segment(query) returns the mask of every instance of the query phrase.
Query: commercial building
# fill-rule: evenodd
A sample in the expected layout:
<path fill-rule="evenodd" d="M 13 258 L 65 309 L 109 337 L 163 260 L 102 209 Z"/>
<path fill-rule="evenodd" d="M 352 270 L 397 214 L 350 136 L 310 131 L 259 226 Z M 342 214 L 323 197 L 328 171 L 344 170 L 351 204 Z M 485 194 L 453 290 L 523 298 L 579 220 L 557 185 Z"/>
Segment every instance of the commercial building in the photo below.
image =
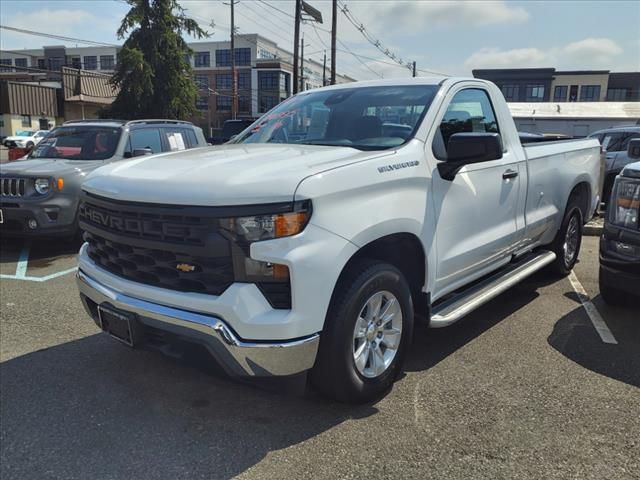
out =
<path fill-rule="evenodd" d="M 238 117 L 258 117 L 292 94 L 293 88 L 292 81 L 293 77 L 292 54 L 271 40 L 256 34 L 243 34 L 236 37 L 234 46 L 236 70 Z M 119 47 L 81 47 L 47 46 L 41 49 L 0 51 L 0 79 L 41 83 L 59 79 L 55 74 L 65 66 L 99 74 L 112 74 L 116 66 Z M 231 117 L 233 98 L 233 77 L 231 71 L 231 57 L 230 42 L 226 41 L 196 42 L 188 44 L 194 53 L 188 59 L 193 69 L 194 79 L 199 90 L 196 106 L 200 114 L 190 120 L 197 124 L 210 134 Z M 316 57 L 317 53 L 309 58 L 304 58 L 301 85 L 303 90 L 323 86 L 324 66 Z M 64 111 L 65 119 L 82 118 L 81 108 Z M 338 83 L 354 81 L 351 77 L 337 74 L 336 79 Z M 78 106 L 87 106 L 87 94 L 82 102 L 82 96 L 76 98 Z M 85 117 L 95 116 L 95 109 L 85 108 Z M 100 99 L 104 91 L 92 100 Z M 102 97 L 102 104 L 107 103 Z"/>
<path fill-rule="evenodd" d="M 601 102 L 606 101 L 629 102 L 640 101 L 640 72 L 613 73 L 608 70 L 559 71 L 554 68 L 528 68 L 524 69 L 477 69 L 472 72 L 474 77 L 492 81 L 501 88 L 507 102 Z"/>

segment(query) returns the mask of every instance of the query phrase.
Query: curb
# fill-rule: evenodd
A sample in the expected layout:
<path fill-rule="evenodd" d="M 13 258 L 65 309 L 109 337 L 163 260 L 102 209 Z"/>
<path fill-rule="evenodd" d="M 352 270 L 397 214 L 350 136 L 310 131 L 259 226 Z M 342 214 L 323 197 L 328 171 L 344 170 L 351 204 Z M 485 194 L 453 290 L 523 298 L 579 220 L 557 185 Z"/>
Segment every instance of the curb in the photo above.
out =
<path fill-rule="evenodd" d="M 583 230 L 583 235 L 590 236 L 596 236 L 598 237 L 602 235 L 603 231 L 603 218 L 597 218 L 593 220 L 584 225 Z"/>

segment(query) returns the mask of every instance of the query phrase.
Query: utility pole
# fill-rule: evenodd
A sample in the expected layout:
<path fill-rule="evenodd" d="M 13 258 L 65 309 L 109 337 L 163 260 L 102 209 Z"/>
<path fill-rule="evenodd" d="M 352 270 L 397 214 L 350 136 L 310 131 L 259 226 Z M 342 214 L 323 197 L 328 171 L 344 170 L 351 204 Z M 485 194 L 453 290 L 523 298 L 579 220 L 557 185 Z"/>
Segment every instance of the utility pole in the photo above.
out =
<path fill-rule="evenodd" d="M 298 84 L 299 86 L 298 72 L 299 64 L 298 47 L 300 40 L 300 28 L 302 0 L 295 0 L 295 9 L 294 32 L 293 77 L 293 94 L 298 93 Z"/>
<path fill-rule="evenodd" d="M 416 77 L 416 61 L 413 61 L 413 77 Z"/>
<path fill-rule="evenodd" d="M 327 85 L 326 80 L 326 50 L 324 51 L 323 62 L 323 84 L 321 85 L 325 86 Z"/>
<path fill-rule="evenodd" d="M 232 112 L 232 119 L 236 119 L 237 115 L 238 106 L 237 83 L 236 72 L 235 59 L 234 32 L 235 34 L 234 11 L 234 5 L 236 2 L 236 0 L 230 0 L 231 12 L 231 22 L 230 45 L 231 62 L 232 84 L 232 104 L 231 108 Z"/>
<path fill-rule="evenodd" d="M 337 31 L 336 33 L 337 25 L 337 0 L 333 0 L 332 5 L 332 18 L 331 41 L 331 75 L 330 84 L 333 85 L 336 83 L 336 39 Z"/>
<path fill-rule="evenodd" d="M 304 91 L 304 66 L 303 68 L 304 60 L 304 36 L 302 36 L 300 47 L 300 87 L 299 91 Z"/>

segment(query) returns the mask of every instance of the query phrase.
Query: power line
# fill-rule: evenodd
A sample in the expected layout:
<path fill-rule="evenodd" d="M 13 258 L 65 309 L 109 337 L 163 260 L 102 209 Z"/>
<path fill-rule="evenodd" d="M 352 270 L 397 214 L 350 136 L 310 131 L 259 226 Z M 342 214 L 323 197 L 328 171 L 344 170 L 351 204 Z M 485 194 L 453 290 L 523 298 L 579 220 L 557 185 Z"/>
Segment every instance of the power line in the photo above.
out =
<path fill-rule="evenodd" d="M 257 0 L 261 3 L 293 19 L 295 19 L 295 16 L 280 9 L 263 0 Z"/>
<path fill-rule="evenodd" d="M 94 41 L 81 39 L 46 33 L 29 30 L 4 25 L 0 25 L 0 29 L 21 33 L 29 35 L 37 36 L 78 43 L 82 43 L 96 46 L 113 47 L 118 47 L 118 45 Z"/>

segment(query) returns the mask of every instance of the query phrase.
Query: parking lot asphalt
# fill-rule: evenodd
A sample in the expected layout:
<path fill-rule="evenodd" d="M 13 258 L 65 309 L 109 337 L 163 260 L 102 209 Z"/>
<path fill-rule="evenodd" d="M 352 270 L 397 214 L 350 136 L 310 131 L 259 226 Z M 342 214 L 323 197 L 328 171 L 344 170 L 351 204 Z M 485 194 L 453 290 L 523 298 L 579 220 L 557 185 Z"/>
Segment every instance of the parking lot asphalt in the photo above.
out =
<path fill-rule="evenodd" d="M 618 344 L 603 343 L 568 279 L 555 280 L 540 272 L 449 328 L 436 330 L 417 329 L 405 374 L 385 397 L 370 405 L 350 406 L 329 402 L 310 392 L 302 394 L 293 382 L 246 385 L 226 379 L 215 366 L 164 357 L 156 353 L 128 349 L 99 332 L 80 306 L 72 271 L 77 245 L 38 241 L 27 249 L 23 243 L 2 241 L 0 264 L 0 372 L 0 475 L 1 479 L 218 479 L 234 477 L 246 479 L 302 478 L 539 479 L 640 479 L 640 306 L 610 308 L 599 298 L 597 280 L 597 238 L 586 236 L 575 272 Z M 25 281 L 14 278 L 27 259 Z"/>

